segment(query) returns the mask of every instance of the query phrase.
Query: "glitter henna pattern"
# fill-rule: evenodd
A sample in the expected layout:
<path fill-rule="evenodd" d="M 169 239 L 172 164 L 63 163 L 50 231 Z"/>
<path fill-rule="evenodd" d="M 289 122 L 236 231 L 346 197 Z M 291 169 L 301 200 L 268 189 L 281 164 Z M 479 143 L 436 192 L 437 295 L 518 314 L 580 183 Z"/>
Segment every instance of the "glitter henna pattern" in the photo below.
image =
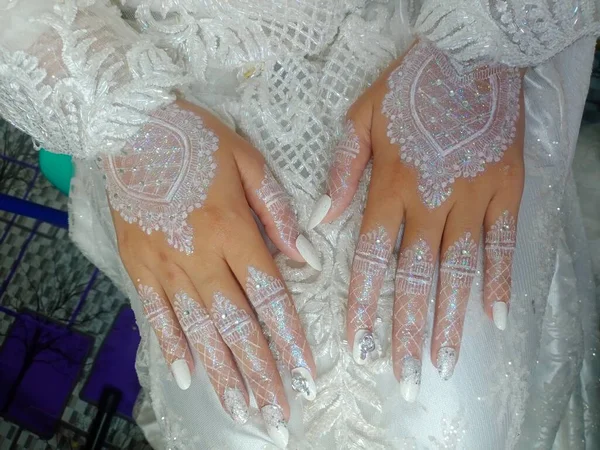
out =
<path fill-rule="evenodd" d="M 280 279 L 268 275 L 253 267 L 249 267 L 246 288 L 247 295 L 257 314 L 271 342 L 275 349 L 280 363 L 292 372 L 292 388 L 308 398 L 314 397 L 312 376 L 310 380 L 301 374 L 307 374 L 310 378 L 310 370 L 304 356 L 305 352 L 308 351 L 308 345 L 302 331 L 301 323 L 283 283 Z M 306 369 L 303 371 L 295 370 L 300 368 Z"/>
<path fill-rule="evenodd" d="M 181 360 L 185 359 L 187 350 L 187 343 L 184 335 L 167 303 L 152 287 L 140 284 L 138 287 L 138 293 L 143 309 L 145 315 L 156 334 L 161 348 L 168 363 L 172 363 L 177 360 Z"/>
<path fill-rule="evenodd" d="M 351 165 L 358 155 L 360 150 L 360 142 L 355 130 L 353 123 L 349 120 L 346 124 L 343 137 L 334 150 L 331 172 L 328 181 L 328 191 L 334 206 L 340 199 L 344 197 L 348 189 L 348 181 L 351 174 Z"/>
<path fill-rule="evenodd" d="M 434 260 L 429 246 L 424 239 L 419 239 L 416 243 L 404 250 L 400 255 L 396 273 L 395 310 L 394 319 L 395 354 L 394 363 L 397 364 L 396 371 L 402 378 L 415 384 L 417 380 L 416 369 L 417 362 L 420 371 L 421 350 L 428 308 L 428 296 L 433 282 Z"/>
<path fill-rule="evenodd" d="M 226 297 L 220 293 L 215 293 L 212 314 L 213 321 L 223 339 L 234 355 L 240 369 L 245 376 L 249 383 L 259 406 L 268 405 L 278 405 L 281 393 L 278 386 L 276 370 L 272 364 L 268 364 L 267 356 L 260 346 L 260 337 L 261 331 L 246 311 L 237 307 Z"/>
<path fill-rule="evenodd" d="M 454 179 L 474 177 L 485 170 L 486 164 L 499 161 L 508 147 L 512 144 L 516 133 L 516 121 L 518 117 L 521 80 L 517 69 L 500 66 L 482 68 L 461 76 L 452 65 L 450 59 L 428 42 L 420 41 L 408 53 L 401 64 L 388 78 L 388 92 L 383 101 L 382 112 L 389 119 L 387 134 L 392 144 L 399 144 L 401 160 L 418 169 L 420 173 L 418 189 L 425 205 L 432 209 L 439 206 L 451 195 Z"/>
<path fill-rule="evenodd" d="M 202 358 L 204 366 L 214 388 L 227 411 L 237 423 L 245 423 L 248 418 L 248 408 L 243 392 L 243 383 L 238 373 L 234 362 L 229 355 L 229 350 L 221 338 L 206 309 L 182 290 L 175 294 L 173 307 L 177 317 L 189 342 L 198 352 Z"/>
<path fill-rule="evenodd" d="M 384 227 L 380 226 L 378 228 L 360 236 L 353 262 L 349 293 L 350 307 L 349 315 L 351 327 L 355 330 L 365 329 L 371 330 L 374 322 L 377 308 L 377 298 L 382 285 L 387 267 L 392 251 L 392 243 Z"/>
<path fill-rule="evenodd" d="M 108 157 L 102 160 L 106 176 L 106 186 L 110 203 L 127 223 L 137 223 L 148 235 L 154 231 L 165 232 L 169 245 L 189 255 L 193 252 L 193 229 L 187 222 L 188 214 L 203 205 L 217 167 L 212 154 L 218 149 L 218 138 L 213 132 L 206 128 L 201 118 L 193 113 L 172 104 L 164 109 L 154 112 L 149 121 L 126 145 L 121 155 Z"/>
<path fill-rule="evenodd" d="M 485 246 L 486 258 L 486 298 L 496 301 L 508 302 L 510 300 L 511 282 L 511 275 L 513 255 L 516 243 L 516 227 L 515 218 L 507 211 L 505 210 L 488 232 L 486 236 Z"/>
<path fill-rule="evenodd" d="M 299 234 L 295 212 L 292 206 L 291 199 L 281 186 L 275 179 L 266 165 L 264 169 L 265 175 L 260 188 L 255 192 L 260 200 L 264 203 L 273 219 L 279 235 L 282 241 L 289 247 L 295 248 L 295 244 Z"/>
<path fill-rule="evenodd" d="M 447 379 L 452 375 L 462 334 L 464 317 L 473 279 L 476 271 L 477 255 L 477 245 L 473 239 L 470 232 L 466 233 L 446 250 L 440 269 L 440 289 L 436 314 L 436 322 L 434 334 L 434 339 L 439 342 L 440 348 L 438 355 L 438 369 L 442 378 Z"/>

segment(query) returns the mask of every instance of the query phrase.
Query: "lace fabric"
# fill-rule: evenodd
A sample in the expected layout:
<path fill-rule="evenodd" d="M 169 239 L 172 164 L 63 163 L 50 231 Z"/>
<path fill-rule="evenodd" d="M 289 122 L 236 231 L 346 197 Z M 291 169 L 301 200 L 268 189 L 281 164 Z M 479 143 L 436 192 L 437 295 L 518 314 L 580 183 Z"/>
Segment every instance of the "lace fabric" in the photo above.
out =
<path fill-rule="evenodd" d="M 594 307 L 584 289 L 578 290 L 587 314 L 567 308 L 551 284 L 557 266 L 558 287 L 576 282 L 567 255 L 575 248 L 557 244 L 563 225 L 559 211 L 586 86 L 590 41 L 574 44 L 562 60 L 555 54 L 581 37 L 598 31 L 597 3 L 582 0 L 577 22 L 567 18 L 571 0 L 538 2 L 535 11 L 549 11 L 535 33 L 522 36 L 516 12 L 530 3 L 523 0 L 507 2 L 504 20 L 495 8 L 505 2 L 427 1 L 422 3 L 355 0 L 247 0 L 125 1 L 124 12 L 141 34 L 134 33 L 106 1 L 67 0 L 53 9 L 44 4 L 45 32 L 68 39 L 60 51 L 63 62 L 52 69 L 41 55 L 31 54 L 32 42 L 17 47 L 11 39 L 0 41 L 0 113 L 52 149 L 88 159 L 101 151 L 117 152 L 144 124 L 153 110 L 171 101 L 171 88 L 186 82 L 185 92 L 222 116 L 264 153 L 270 169 L 292 197 L 301 225 L 307 222 L 314 200 L 323 192 L 333 149 L 343 129 L 345 110 L 393 59 L 405 51 L 410 40 L 402 33 L 413 20 L 417 31 L 463 64 L 491 60 L 514 66 L 532 66 L 553 57 L 526 77 L 527 128 L 526 165 L 528 172 L 515 253 L 514 295 L 507 333 L 500 335 L 482 314 L 480 301 L 481 273 L 476 273 L 466 316 L 461 363 L 445 386 L 424 356 L 420 400 L 412 409 L 396 394 L 389 355 L 395 263 L 390 264 L 383 283 L 373 334 L 381 341 L 382 359 L 365 366 L 356 366 L 345 341 L 346 309 L 352 258 L 356 245 L 368 174 L 356 198 L 340 220 L 310 233 L 323 259 L 323 273 L 290 265 L 281 254 L 275 258 L 298 310 L 317 364 L 317 399 L 303 405 L 292 400 L 291 448 L 387 449 L 392 448 L 476 448 L 479 442 L 490 442 L 493 448 L 550 448 L 567 406 L 569 391 L 558 397 L 553 390 L 580 385 L 587 405 L 569 407 L 569 417 L 585 416 L 585 431 L 571 442 L 585 438 L 591 450 L 599 434 L 589 424 L 598 423 L 597 408 L 590 400 L 590 380 L 598 377 L 591 337 L 573 334 L 562 348 L 554 346 L 563 334 L 551 321 L 568 311 L 569 327 L 593 328 Z M 234 429 L 201 367 L 194 376 L 191 388 L 182 395 L 171 378 L 133 288 L 119 261 L 103 181 L 92 164 L 79 159 L 72 192 L 71 234 L 82 250 L 130 296 L 143 337 L 138 366 L 142 384 L 148 390 L 168 448 L 255 449 L 271 448 L 263 427 L 252 415 L 244 428 Z M 89 42 L 98 28 L 78 29 L 82 10 L 94 16 L 120 39 Z M 0 25 L 11 15 L 27 23 L 22 14 L 42 4 L 41 0 L 4 1 Z M 583 357 L 588 372 L 577 385 L 579 363 Z M 89 50 L 100 43 L 105 51 L 92 58 Z M 52 80 L 52 71 L 63 71 L 58 82 Z M 566 69 L 575 66 L 583 68 L 575 74 Z M 518 29 L 511 36 L 510 23 Z M 561 379 L 550 376 L 560 370 Z M 3 27 L 4 37 L 12 27 Z"/>

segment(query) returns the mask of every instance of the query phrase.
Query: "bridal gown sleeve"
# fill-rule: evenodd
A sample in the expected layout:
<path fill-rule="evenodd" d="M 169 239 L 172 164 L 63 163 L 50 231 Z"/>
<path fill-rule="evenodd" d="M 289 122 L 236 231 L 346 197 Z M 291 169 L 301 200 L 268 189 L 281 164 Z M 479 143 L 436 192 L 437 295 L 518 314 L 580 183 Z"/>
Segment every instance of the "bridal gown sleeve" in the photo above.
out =
<path fill-rule="evenodd" d="M 185 81 L 181 69 L 174 64 L 164 51 L 157 48 L 138 33 L 121 18 L 121 11 L 106 0 L 0 0 L 0 116 L 30 135 L 48 150 L 85 159 L 104 153 L 117 153 L 124 144 L 145 122 L 150 112 L 173 101 L 172 88 Z"/>
<path fill-rule="evenodd" d="M 459 63 L 468 65 L 493 62 L 515 67 L 533 67 L 548 60 L 584 36 L 598 35 L 600 31 L 600 0 L 560 0 L 556 1 L 506 0 L 424 0 L 416 18 L 415 27 L 417 34 L 430 40 L 453 57 Z"/>

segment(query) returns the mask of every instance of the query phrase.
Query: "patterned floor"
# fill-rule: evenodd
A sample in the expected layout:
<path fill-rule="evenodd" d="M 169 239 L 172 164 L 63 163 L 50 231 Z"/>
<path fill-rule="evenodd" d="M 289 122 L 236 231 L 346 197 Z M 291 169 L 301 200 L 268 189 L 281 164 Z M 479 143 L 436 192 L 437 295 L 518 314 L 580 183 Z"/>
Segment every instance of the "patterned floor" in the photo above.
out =
<path fill-rule="evenodd" d="M 79 380 L 63 412 L 61 424 L 54 438 L 46 441 L 0 417 L 0 450 L 30 449 L 37 450 L 82 448 L 84 441 L 83 432 L 89 428 L 97 408 L 79 399 L 79 392 L 86 380 L 94 358 L 120 307 L 127 301 L 109 281 L 90 264 L 69 241 L 67 231 L 20 216 L 0 212 L 0 304 L 14 311 L 26 307 L 61 320 L 69 320 L 80 301 L 84 300 L 83 306 L 77 317 L 74 329 L 95 336 L 94 347 Z M 0 123 L 0 192 L 66 211 L 68 199 L 52 186 L 39 172 L 37 165 L 37 156 L 30 143 L 12 129 Z M 139 429 L 132 423 L 120 418 L 114 418 L 107 440 L 107 449 L 120 449 L 141 450 L 150 449 Z M 0 346 L 14 318 L 0 312 Z M 82 294 L 85 288 L 89 288 L 89 295 Z"/>

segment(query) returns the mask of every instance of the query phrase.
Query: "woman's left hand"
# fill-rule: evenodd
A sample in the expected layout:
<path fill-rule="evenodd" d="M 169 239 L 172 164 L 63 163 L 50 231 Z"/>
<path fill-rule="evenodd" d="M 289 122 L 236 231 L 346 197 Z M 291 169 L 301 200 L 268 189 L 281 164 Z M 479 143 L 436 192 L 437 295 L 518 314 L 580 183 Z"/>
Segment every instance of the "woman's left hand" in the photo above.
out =
<path fill-rule="evenodd" d="M 349 292 L 347 324 L 348 341 L 357 364 L 366 364 L 376 347 L 373 332 L 379 293 L 401 224 L 404 228 L 397 269 L 392 339 L 394 371 L 405 399 L 415 401 L 420 384 L 423 342 L 430 290 L 433 286 L 435 263 L 440 260 L 440 269 L 430 357 L 444 380 L 451 378 L 458 359 L 466 307 L 476 272 L 477 253 L 483 225 L 485 245 L 484 309 L 500 330 L 506 327 L 511 287 L 512 257 L 516 240 L 516 223 L 524 182 L 523 144 L 524 118 L 521 82 L 522 75 L 518 70 L 505 67 L 482 67 L 460 75 L 449 59 L 431 44 L 419 41 L 387 70 L 352 106 L 347 115 L 345 134 L 335 150 L 327 192 L 316 204 L 309 227 L 336 219 L 351 203 L 366 165 L 372 156 L 373 165 L 366 208 L 353 264 Z"/>

